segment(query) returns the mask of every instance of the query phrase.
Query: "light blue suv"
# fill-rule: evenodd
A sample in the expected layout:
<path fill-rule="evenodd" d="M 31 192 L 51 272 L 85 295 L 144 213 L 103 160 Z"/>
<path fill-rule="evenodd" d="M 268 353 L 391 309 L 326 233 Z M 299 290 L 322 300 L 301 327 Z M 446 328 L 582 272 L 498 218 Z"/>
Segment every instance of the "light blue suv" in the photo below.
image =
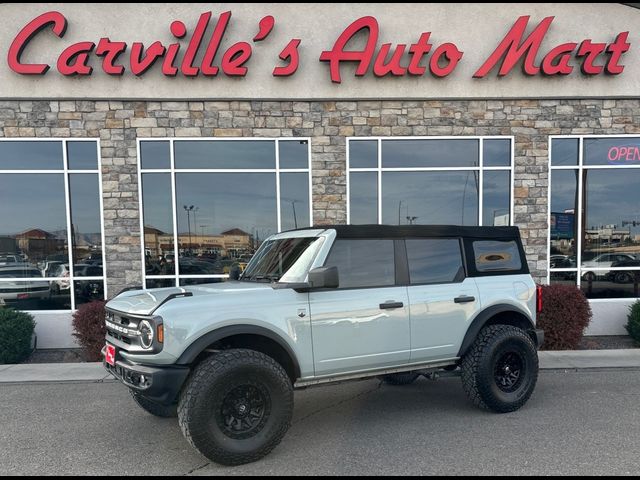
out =
<path fill-rule="evenodd" d="M 466 392 L 475 405 L 498 412 L 512 412 L 522 407 L 533 393 L 538 374 L 537 350 L 544 338 L 535 323 L 540 297 L 528 268 L 517 227 L 395 226 L 372 225 L 319 227 L 285 232 L 266 239 L 240 277 L 223 283 L 189 287 L 125 291 L 107 303 L 107 345 L 103 351 L 105 368 L 130 388 L 134 399 L 144 409 L 157 416 L 177 416 L 185 437 L 206 457 L 221 464 L 236 465 L 257 460 L 275 448 L 288 429 L 293 411 L 293 389 L 375 376 L 392 385 L 409 385 L 421 375 L 460 374 Z"/>

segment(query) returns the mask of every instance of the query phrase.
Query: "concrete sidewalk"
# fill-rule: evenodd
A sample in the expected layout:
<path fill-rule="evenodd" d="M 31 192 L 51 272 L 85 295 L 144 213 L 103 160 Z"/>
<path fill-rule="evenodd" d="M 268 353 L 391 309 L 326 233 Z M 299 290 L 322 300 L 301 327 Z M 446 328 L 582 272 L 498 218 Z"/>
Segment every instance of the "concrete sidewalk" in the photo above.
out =
<path fill-rule="evenodd" d="M 113 379 L 103 368 L 101 363 L 59 363 L 57 364 L 38 364 L 0 365 L 0 384 L 6 383 L 55 382 L 96 382 L 109 381 Z M 539 352 L 540 368 L 544 370 L 567 370 L 625 368 L 640 368 L 640 349 L 621 349 L 619 350 L 588 350 L 549 352 L 550 351 Z"/>

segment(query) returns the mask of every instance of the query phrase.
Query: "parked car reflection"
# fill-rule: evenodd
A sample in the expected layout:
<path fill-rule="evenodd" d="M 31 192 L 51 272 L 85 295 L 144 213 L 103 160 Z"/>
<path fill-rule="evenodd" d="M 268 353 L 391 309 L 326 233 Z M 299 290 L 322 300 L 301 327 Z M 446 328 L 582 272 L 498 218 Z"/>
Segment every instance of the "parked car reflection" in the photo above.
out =
<path fill-rule="evenodd" d="M 612 272 L 604 270 L 595 270 L 608 267 L 612 267 L 615 263 L 634 261 L 638 260 L 633 255 L 620 253 L 602 253 L 589 260 L 582 262 L 582 279 L 589 281 L 593 281 L 600 277 L 605 277 L 611 274 Z"/>
<path fill-rule="evenodd" d="M 624 271 L 611 270 L 605 275 L 605 279 L 608 281 L 621 284 L 636 283 L 640 280 L 640 270 L 636 271 L 632 270 Z M 640 267 L 640 260 L 625 260 L 612 263 L 611 268 L 635 268 Z"/>
<path fill-rule="evenodd" d="M 30 300 L 41 300 L 49 298 L 49 282 L 34 279 L 43 277 L 41 271 L 32 267 L 26 266 L 8 267 L 0 267 L 0 305 L 5 304 L 14 304 L 21 301 Z M 26 278 L 31 280 L 18 280 L 22 278 Z M 2 279 L 12 279 L 3 282 Z"/>

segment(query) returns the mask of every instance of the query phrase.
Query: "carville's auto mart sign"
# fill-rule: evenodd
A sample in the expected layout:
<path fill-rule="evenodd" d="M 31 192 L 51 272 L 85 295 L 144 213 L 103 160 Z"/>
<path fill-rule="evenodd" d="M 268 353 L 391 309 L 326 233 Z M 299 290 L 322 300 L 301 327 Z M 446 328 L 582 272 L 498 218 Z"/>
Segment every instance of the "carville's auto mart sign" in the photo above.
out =
<path fill-rule="evenodd" d="M 35 81 L 47 92 L 49 83 L 61 85 L 73 78 L 73 88 L 94 84 L 97 95 L 112 82 L 124 86 L 123 92 L 148 91 L 144 84 L 158 85 L 171 96 L 192 96 L 182 88 L 195 85 L 194 95 L 208 83 L 208 96 L 240 96 L 242 91 L 273 92 L 273 99 L 300 95 L 297 81 L 305 82 L 307 97 L 313 98 L 318 91 L 332 92 L 328 99 L 358 87 L 357 96 L 375 96 L 376 85 L 383 99 L 406 91 L 409 84 L 421 90 L 407 96 L 431 97 L 450 89 L 455 94 L 461 84 L 480 91 L 489 81 L 495 84 L 492 97 L 505 88 L 510 91 L 515 83 L 526 89 L 516 96 L 545 96 L 545 83 L 559 85 L 571 82 L 575 97 L 594 95 L 591 86 L 581 93 L 574 85 L 609 86 L 606 96 L 616 95 L 615 78 L 637 68 L 631 25 L 640 26 L 639 11 L 620 5 L 607 6 L 612 18 L 604 11 L 594 23 L 589 17 L 598 4 L 554 5 L 517 4 L 500 9 L 493 5 L 454 5 L 394 4 L 382 11 L 378 4 L 263 4 L 247 11 L 247 4 L 234 4 L 234 10 L 203 10 L 206 4 L 184 4 L 178 8 L 140 4 L 114 8 L 107 4 L 46 4 L 4 14 L 12 6 L 0 6 L 4 18 L 13 17 L 1 36 L 6 53 L 6 69 L 1 72 L 20 96 L 21 84 Z M 288 85 L 279 96 L 278 82 Z M 486 23 L 491 24 L 490 33 L 481 31 Z M 636 22 L 622 22 L 625 13 Z M 303 20 L 297 12 L 309 12 Z M 313 72 L 313 80 L 308 82 L 308 72 Z M 132 32 L 132 19 L 138 19 Z M 218 92 L 218 86 L 231 87 Z M 468 31 L 481 30 L 480 35 Z"/>

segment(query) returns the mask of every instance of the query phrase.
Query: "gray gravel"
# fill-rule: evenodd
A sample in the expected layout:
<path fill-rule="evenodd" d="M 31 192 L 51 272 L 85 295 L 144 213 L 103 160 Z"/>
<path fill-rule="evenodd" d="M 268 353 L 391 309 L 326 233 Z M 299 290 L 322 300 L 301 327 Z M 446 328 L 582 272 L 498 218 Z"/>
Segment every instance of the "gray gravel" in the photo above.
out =
<path fill-rule="evenodd" d="M 475 475 L 640 474 L 636 445 L 640 443 L 640 370 L 583 372 L 542 372 L 535 394 L 522 411 L 499 416 L 474 409 L 465 398 L 458 378 L 433 382 L 422 379 L 409 387 L 390 387 L 373 380 L 297 392 L 294 423 L 281 445 L 266 460 L 238 468 L 221 468 L 195 452 L 183 438 L 175 420 L 156 419 L 135 406 L 124 387 L 115 383 L 0 385 L 0 474 L 42 475 L 59 474 L 242 475 L 246 474 L 269 475 L 318 474 L 343 475 L 427 475 L 438 474 Z"/>

